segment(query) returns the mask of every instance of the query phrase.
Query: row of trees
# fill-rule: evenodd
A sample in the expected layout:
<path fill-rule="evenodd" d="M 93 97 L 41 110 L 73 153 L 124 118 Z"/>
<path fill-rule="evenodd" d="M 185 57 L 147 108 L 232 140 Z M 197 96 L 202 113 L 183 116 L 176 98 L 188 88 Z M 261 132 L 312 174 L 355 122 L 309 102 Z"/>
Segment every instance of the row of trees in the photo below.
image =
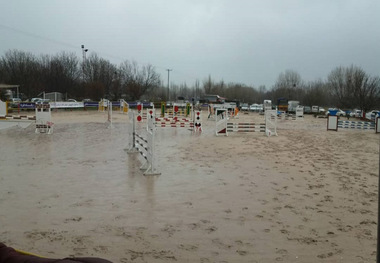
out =
<path fill-rule="evenodd" d="M 380 101 L 380 78 L 370 76 L 359 67 L 353 65 L 349 67 L 338 67 L 332 70 L 325 80 L 320 80 L 305 82 L 297 72 L 290 70 L 280 73 L 274 85 L 269 89 L 264 86 L 255 87 L 239 83 L 226 83 L 222 80 L 214 81 L 210 76 L 201 83 L 198 79 L 191 87 L 184 83 L 179 85 L 171 83 L 170 95 L 160 76 L 152 65 L 139 66 L 136 62 L 125 61 L 118 66 L 94 53 L 90 54 L 85 62 L 79 60 L 75 54 L 65 52 L 52 56 L 46 55 L 36 56 L 30 53 L 16 50 L 10 50 L 0 59 L 0 83 L 20 85 L 20 89 L 28 98 L 33 97 L 42 92 L 62 92 L 70 97 L 79 99 L 86 98 L 97 100 L 104 97 L 112 100 L 122 98 L 129 100 L 149 100 L 154 101 L 167 100 L 169 96 L 172 100 L 180 96 L 190 99 L 192 98 L 201 99 L 204 94 L 217 94 L 232 100 L 236 100 L 247 103 L 261 103 L 265 99 L 270 99 L 275 103 L 279 97 L 284 97 L 290 100 L 298 100 L 304 105 L 333 106 L 343 108 L 357 108 L 367 111 L 377 107 Z"/>
<path fill-rule="evenodd" d="M 88 57 L 84 63 L 79 61 L 78 57 L 72 53 L 61 53 L 53 56 L 43 55 L 37 57 L 30 53 L 16 50 L 5 52 L 5 54 L 0 61 L 0 83 L 20 85 L 20 90 L 28 98 L 34 97 L 43 92 L 60 92 L 66 94 L 70 97 L 79 99 L 88 98 L 95 100 L 106 97 L 110 99 L 118 99 L 123 97 L 129 100 L 139 100 L 148 90 L 152 90 L 161 86 L 160 76 L 156 72 L 153 66 L 149 65 L 140 67 L 136 62 L 124 61 L 119 67 L 93 53 Z"/>

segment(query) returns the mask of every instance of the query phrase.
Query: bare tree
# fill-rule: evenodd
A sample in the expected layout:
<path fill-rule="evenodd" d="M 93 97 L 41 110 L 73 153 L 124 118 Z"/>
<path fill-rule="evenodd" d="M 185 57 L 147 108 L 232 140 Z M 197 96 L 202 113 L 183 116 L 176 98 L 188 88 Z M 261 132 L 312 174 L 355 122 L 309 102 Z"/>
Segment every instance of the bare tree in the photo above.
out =
<path fill-rule="evenodd" d="M 213 81 L 212 80 L 210 75 L 207 77 L 209 78 L 203 81 L 203 86 L 205 94 L 212 94 Z"/>
<path fill-rule="evenodd" d="M 12 84 L 16 84 L 20 85 L 20 89 L 28 96 L 33 96 L 42 91 L 41 84 L 42 84 L 40 71 L 39 64 L 36 59 L 35 56 L 30 53 L 25 52 L 16 50 L 10 50 L 5 53 L 1 60 L 1 70 L 0 68 L 2 78 L 0 81 L 1 82 Z"/>
<path fill-rule="evenodd" d="M 102 86 L 101 90 L 104 90 L 103 98 L 104 95 L 106 98 L 112 99 L 116 96 L 111 93 L 111 88 L 113 84 L 114 78 L 115 78 L 116 66 L 109 62 L 109 61 L 99 57 L 96 53 L 91 53 L 89 57 L 86 60 L 83 68 L 84 68 L 85 81 L 89 84 L 92 83 L 97 83 L 96 85 L 97 87 Z M 93 85 L 86 85 L 87 88 Z M 100 99 L 99 97 L 95 99 Z"/>
<path fill-rule="evenodd" d="M 339 67 L 333 70 L 328 77 L 328 82 L 330 94 L 334 97 L 337 105 L 339 107 L 349 108 L 356 107 L 360 108 L 363 112 L 373 109 L 379 101 L 380 91 L 380 81 L 378 77 L 371 77 L 365 73 L 363 69 L 352 65 L 350 68 Z"/>
<path fill-rule="evenodd" d="M 304 85 L 300 75 L 296 72 L 292 70 L 286 70 L 285 73 L 281 73 L 278 78 L 274 86 L 272 94 L 272 100 L 276 101 L 275 100 L 280 97 L 284 97 L 290 100 L 297 100 L 301 101 L 304 93 L 303 90 Z"/>
<path fill-rule="evenodd" d="M 59 54 L 54 56 L 43 55 L 39 60 L 40 67 L 41 73 L 43 77 L 43 87 L 44 91 L 49 92 L 61 92 L 73 96 L 77 97 L 82 95 L 82 92 L 79 88 L 79 61 L 74 53 L 67 53 L 63 52 Z"/>
<path fill-rule="evenodd" d="M 355 103 L 358 107 L 363 113 L 373 109 L 378 105 L 380 97 L 380 81 L 379 77 L 371 77 L 366 75 L 361 79 L 361 83 L 357 82 L 355 86 L 354 95 L 356 99 Z"/>
<path fill-rule="evenodd" d="M 145 93 L 155 88 L 159 87 L 161 82 L 159 74 L 157 74 L 153 66 L 151 65 L 144 66 L 140 69 L 137 62 L 132 62 L 126 61 L 121 64 L 120 68 L 120 72 L 124 88 L 128 98 L 133 100 L 137 100 L 141 98 Z"/>
<path fill-rule="evenodd" d="M 329 89 L 330 93 L 334 99 L 335 104 L 339 107 L 345 107 L 350 104 L 349 99 L 350 101 L 353 94 L 349 92 L 347 87 L 346 84 L 346 69 L 342 67 L 338 67 L 332 71 L 328 76 L 328 81 Z"/>
<path fill-rule="evenodd" d="M 315 105 L 320 106 L 326 106 L 330 104 L 328 93 L 328 89 L 326 83 L 321 80 L 316 80 L 318 81 L 310 82 L 307 86 L 307 88 L 305 88 L 305 92 L 304 97 L 302 100 L 302 104 L 304 105 L 311 106 Z"/>

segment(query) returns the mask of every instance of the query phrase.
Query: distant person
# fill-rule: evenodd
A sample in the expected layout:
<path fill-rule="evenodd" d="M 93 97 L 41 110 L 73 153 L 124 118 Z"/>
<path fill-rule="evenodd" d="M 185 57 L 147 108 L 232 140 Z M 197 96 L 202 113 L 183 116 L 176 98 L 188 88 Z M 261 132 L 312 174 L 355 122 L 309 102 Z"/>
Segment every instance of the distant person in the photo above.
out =
<path fill-rule="evenodd" d="M 214 111 L 213 104 L 209 103 L 211 104 L 208 105 L 209 111 L 208 120 L 211 116 L 212 114 L 213 116 Z"/>
<path fill-rule="evenodd" d="M 226 112 L 227 111 L 219 110 L 221 111 L 217 111 L 217 115 L 219 116 L 220 114 L 221 119 L 224 119 L 224 115 Z"/>

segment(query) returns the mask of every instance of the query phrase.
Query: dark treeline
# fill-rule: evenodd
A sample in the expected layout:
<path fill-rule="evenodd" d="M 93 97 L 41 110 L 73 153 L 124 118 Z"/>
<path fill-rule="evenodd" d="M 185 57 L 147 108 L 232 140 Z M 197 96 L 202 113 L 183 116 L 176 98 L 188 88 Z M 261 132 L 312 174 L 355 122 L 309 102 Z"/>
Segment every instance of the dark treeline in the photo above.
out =
<path fill-rule="evenodd" d="M 61 92 L 71 98 L 81 99 L 88 98 L 95 100 L 106 98 L 113 100 L 123 98 L 127 100 L 147 100 L 156 101 L 172 99 L 179 97 L 201 99 L 204 94 L 216 94 L 231 100 L 236 100 L 246 103 L 262 103 L 264 99 L 269 99 L 276 103 L 277 98 L 284 97 L 290 100 L 298 100 L 303 105 L 316 105 L 328 107 L 337 107 L 345 109 L 356 108 L 366 111 L 376 108 L 380 101 L 380 80 L 378 76 L 372 77 L 359 67 L 352 65 L 348 67 L 338 67 L 332 70 L 325 80 L 320 80 L 305 82 L 297 72 L 290 70 L 280 73 L 274 85 L 269 88 L 262 86 L 256 87 L 238 83 L 226 83 L 222 80 L 216 81 L 209 77 L 201 82 L 197 80 L 190 87 L 185 83 L 179 85 L 171 83 L 169 92 L 163 80 L 152 65 L 139 66 L 136 62 L 125 61 L 119 65 L 112 64 L 109 60 L 100 57 L 95 53 L 91 53 L 83 63 L 74 53 L 63 52 L 56 55 L 44 55 L 36 56 L 30 53 L 11 49 L 0 58 L 0 83 L 20 85 L 20 90 L 26 98 L 35 97 L 42 92 Z"/>
<path fill-rule="evenodd" d="M 130 100 L 138 100 L 145 94 L 160 87 L 161 83 L 160 76 L 156 72 L 153 66 L 149 65 L 140 67 L 137 63 L 126 61 L 117 66 L 93 53 L 88 57 L 84 63 L 80 61 L 76 55 L 72 53 L 61 53 L 53 56 L 43 55 L 38 57 L 30 53 L 16 50 L 12 50 L 5 53 L 0 62 L 0 83 L 20 85 L 20 91 L 27 98 L 35 97 L 42 92 L 60 92 L 69 96 L 67 97 L 80 99 L 89 98 L 93 100 L 98 100 L 102 98 L 115 99 L 124 98 Z"/>

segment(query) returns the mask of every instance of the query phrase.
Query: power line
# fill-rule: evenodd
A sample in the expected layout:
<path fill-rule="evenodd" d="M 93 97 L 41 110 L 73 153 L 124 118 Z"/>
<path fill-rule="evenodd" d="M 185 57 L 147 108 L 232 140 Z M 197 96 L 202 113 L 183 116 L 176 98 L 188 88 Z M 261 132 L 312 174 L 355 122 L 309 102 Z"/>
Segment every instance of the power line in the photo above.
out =
<path fill-rule="evenodd" d="M 43 36 L 23 30 L 6 25 L 2 24 L 0 24 L 0 28 L 1 27 L 7 30 L 15 32 L 19 34 L 28 36 L 33 38 L 50 42 L 63 46 L 64 46 L 77 50 L 79 49 L 80 45 L 73 45 L 73 44 Z M 121 62 L 125 61 L 121 58 L 105 52 L 98 52 L 92 48 L 90 49 L 95 51 L 94 52 L 106 57 L 117 60 Z M 184 76 L 188 78 L 193 78 L 194 80 L 195 81 L 199 79 L 198 77 L 192 76 L 188 74 L 176 69 L 176 73 Z M 154 65 L 151 63 L 144 63 L 146 64 L 150 64 L 155 67 L 161 69 L 167 70 L 167 68 L 163 66 L 158 65 Z"/>
<path fill-rule="evenodd" d="M 56 40 L 46 37 L 42 36 L 32 33 L 18 29 L 11 27 L 6 25 L 0 24 L 0 27 L 2 27 L 8 30 L 9 30 L 22 34 L 27 35 L 34 38 L 48 41 L 61 45 L 66 46 L 68 47 L 77 49 L 78 47 L 69 43 L 64 42 Z"/>

